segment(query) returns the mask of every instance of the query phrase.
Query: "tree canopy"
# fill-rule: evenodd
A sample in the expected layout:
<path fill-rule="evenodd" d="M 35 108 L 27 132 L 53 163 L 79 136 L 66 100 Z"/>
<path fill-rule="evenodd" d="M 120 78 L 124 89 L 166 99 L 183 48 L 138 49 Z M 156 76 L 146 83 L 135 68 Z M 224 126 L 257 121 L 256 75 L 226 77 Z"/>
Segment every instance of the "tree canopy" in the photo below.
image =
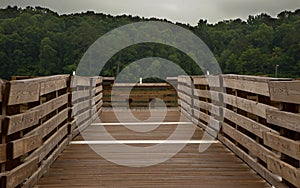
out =
<path fill-rule="evenodd" d="M 58 74 L 68 74 L 75 70 L 81 58 L 90 45 L 101 36 L 115 28 L 130 23 L 153 20 L 159 20 L 155 18 L 147 19 L 128 15 L 114 16 L 90 11 L 83 13 L 60 15 L 50 9 L 39 7 L 32 7 L 22 8 L 10 6 L 4 9 L 0 9 L 0 77 L 8 79 L 13 75 L 24 76 L 36 75 L 38 76 Z M 215 24 L 210 24 L 205 20 L 199 20 L 198 25 L 194 26 L 179 23 L 175 24 L 192 31 L 206 43 L 213 53 L 221 66 L 223 73 L 228 73 L 258 75 L 274 76 L 276 65 L 279 65 L 278 76 L 283 77 L 300 77 L 300 9 L 293 12 L 289 11 L 281 12 L 275 19 L 265 13 L 255 16 L 251 16 L 245 21 L 238 19 L 221 21 Z M 131 46 L 114 55 L 106 65 L 101 74 L 105 76 L 115 76 L 127 65 L 139 59 L 153 56 L 167 59 L 180 65 L 188 74 L 197 75 L 202 73 L 189 56 L 172 47 L 152 43 Z M 158 67 L 154 62 L 153 67 Z M 166 22 L 168 20 L 160 20 Z"/>

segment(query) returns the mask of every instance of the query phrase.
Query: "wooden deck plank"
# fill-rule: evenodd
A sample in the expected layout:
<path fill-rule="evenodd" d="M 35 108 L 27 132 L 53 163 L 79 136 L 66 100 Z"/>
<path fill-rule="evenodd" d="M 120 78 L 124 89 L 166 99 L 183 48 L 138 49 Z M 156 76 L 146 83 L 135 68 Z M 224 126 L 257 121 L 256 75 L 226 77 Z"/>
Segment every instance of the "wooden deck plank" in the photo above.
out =
<path fill-rule="evenodd" d="M 198 153 L 199 144 L 188 144 L 178 153 L 172 158 L 163 163 L 147 167 L 136 168 L 117 165 L 106 160 L 97 154 L 86 144 L 72 144 L 67 147 L 43 178 L 39 180 L 35 187 L 134 187 L 176 187 L 198 187 L 213 188 L 226 187 L 230 188 L 239 187 L 261 187 L 265 188 L 270 186 L 259 176 L 246 165 L 228 149 L 220 143 L 214 143 L 206 152 Z M 90 134 L 92 139 L 101 140 L 101 131 L 96 132 L 99 126 L 104 126 L 116 139 L 137 140 L 154 140 L 167 138 L 177 127 L 176 123 L 162 125 L 151 132 L 143 133 L 138 133 L 130 130 L 120 125 L 93 125 L 86 129 L 84 134 Z M 114 123 L 119 121 L 111 111 L 102 111 L 101 116 L 101 123 Z M 168 111 L 165 122 L 178 122 L 180 119 L 179 111 Z M 149 112 L 141 111 L 134 111 L 133 113 L 138 119 L 145 120 L 149 117 Z M 202 129 L 197 128 L 192 140 L 201 140 L 203 133 Z M 148 153 L 147 157 L 154 157 L 160 154 L 159 152 Z M 137 152 L 132 155 L 138 158 L 145 154 Z M 78 136 L 74 139 L 78 141 L 82 140 L 82 136 Z M 119 112 L 126 117 L 126 111 Z M 110 152 L 110 145 L 108 144 L 106 150 Z M 135 146 L 147 146 L 144 144 L 135 144 Z M 181 118 L 181 121 L 187 122 L 189 120 Z M 155 116 L 153 121 L 161 119 Z M 181 130 L 183 134 L 188 127 Z M 168 146 L 165 151 L 165 153 L 169 152 Z M 129 126 L 139 126 L 134 124 Z M 186 126 L 195 126 L 191 124 Z M 123 151 L 114 151 L 117 153 Z"/>

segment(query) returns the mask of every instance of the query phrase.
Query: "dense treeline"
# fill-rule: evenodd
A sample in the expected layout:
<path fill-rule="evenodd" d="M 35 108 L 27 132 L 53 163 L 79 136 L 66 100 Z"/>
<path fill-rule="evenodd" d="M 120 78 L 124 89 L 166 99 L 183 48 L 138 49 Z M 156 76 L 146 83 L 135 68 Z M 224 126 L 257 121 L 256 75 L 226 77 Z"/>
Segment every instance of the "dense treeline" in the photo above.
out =
<path fill-rule="evenodd" d="M 114 16 L 89 12 L 78 14 L 60 15 L 48 9 L 39 7 L 28 7 L 24 9 L 16 7 L 9 7 L 0 10 L 0 77 L 8 79 L 13 75 L 48 75 L 66 73 L 71 73 L 76 67 L 83 54 L 94 41 L 106 32 L 123 25 L 134 22 L 150 20 L 159 20 L 154 18 L 150 19 L 128 16 Z M 200 20 L 197 26 L 193 26 L 177 23 L 176 24 L 191 30 L 201 38 L 210 48 L 219 62 L 224 73 L 264 75 L 274 76 L 276 64 L 278 66 L 278 77 L 300 77 L 300 9 L 293 12 L 285 11 L 274 18 L 266 14 L 255 16 L 250 16 L 246 22 L 239 19 L 220 22 L 216 24 L 210 24 L 205 20 Z M 105 76 L 113 76 L 117 74 L 128 64 L 141 58 L 154 56 L 168 59 L 180 65 L 190 74 L 201 74 L 201 70 L 197 69 L 194 63 L 188 56 L 173 48 L 154 44 L 140 44 L 123 50 L 111 59 L 102 73 Z"/>

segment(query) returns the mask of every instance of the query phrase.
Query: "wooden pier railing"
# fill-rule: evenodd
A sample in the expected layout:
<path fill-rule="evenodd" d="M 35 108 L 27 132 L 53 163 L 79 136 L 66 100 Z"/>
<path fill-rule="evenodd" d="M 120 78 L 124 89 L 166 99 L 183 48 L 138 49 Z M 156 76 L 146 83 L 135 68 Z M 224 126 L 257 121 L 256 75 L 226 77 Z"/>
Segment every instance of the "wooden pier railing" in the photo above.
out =
<path fill-rule="evenodd" d="M 107 77 L 103 79 L 104 92 L 103 95 L 103 107 L 112 107 L 112 105 L 116 107 L 143 108 L 148 108 L 150 102 L 150 107 L 164 107 L 162 106 L 171 107 L 178 107 L 177 98 L 177 93 L 175 88 L 171 84 L 167 83 L 148 83 L 138 84 L 118 83 L 114 84 L 114 78 L 110 77 Z M 127 93 L 131 95 L 123 95 Z M 157 99 L 161 99 L 161 101 L 155 100 Z M 114 86 L 114 91 L 112 91 Z M 112 100 L 114 100 L 113 105 Z"/>
<path fill-rule="evenodd" d="M 217 134 L 218 139 L 229 148 L 271 184 L 277 187 L 300 187 L 300 99 L 300 82 L 289 79 L 280 79 L 249 76 L 227 75 L 222 76 L 194 77 L 178 77 L 179 101 L 180 109 L 195 123 L 211 134 Z"/>
<path fill-rule="evenodd" d="M 79 133 L 79 130 L 87 126 L 87 122 L 92 121 L 93 117 L 98 114 L 99 106 L 101 106 L 102 94 L 102 78 L 87 78 L 75 76 L 62 75 L 54 76 L 11 81 L 5 83 L 0 81 L 0 100 L 2 108 L 1 113 L 1 142 L 0 146 L 1 182 L 1 187 L 6 187 L 10 188 L 19 186 L 24 187 L 32 187 L 43 174 L 45 174 L 50 166 L 64 149 L 73 137 Z M 93 105 L 95 110 L 91 111 Z M 75 87 L 70 87 L 70 83 Z M 86 122 L 82 120 L 90 120 Z"/>
<path fill-rule="evenodd" d="M 149 102 L 156 98 L 162 99 L 168 107 L 179 107 L 191 121 L 211 134 L 216 134 L 217 138 L 271 184 L 277 187 L 300 187 L 300 81 L 294 81 L 290 79 L 283 79 L 233 75 L 222 75 L 205 77 L 201 76 L 172 78 L 168 81 L 178 86 L 178 97 L 176 90 L 169 84 L 149 84 L 135 85 L 131 91 L 128 99 L 123 93 L 133 86 L 128 84 L 115 84 L 118 92 L 114 93 L 118 107 L 133 107 L 149 108 Z M 0 162 L 1 168 L 0 175 L 1 187 L 31 187 L 46 173 L 50 166 L 73 138 L 83 129 L 87 127 L 98 115 L 102 107 L 111 107 L 111 92 L 114 79 L 110 78 L 59 75 L 55 76 L 37 78 L 15 77 L 14 81 L 7 82 L 0 79 Z M 151 107 L 160 107 L 161 103 L 154 103 Z"/>

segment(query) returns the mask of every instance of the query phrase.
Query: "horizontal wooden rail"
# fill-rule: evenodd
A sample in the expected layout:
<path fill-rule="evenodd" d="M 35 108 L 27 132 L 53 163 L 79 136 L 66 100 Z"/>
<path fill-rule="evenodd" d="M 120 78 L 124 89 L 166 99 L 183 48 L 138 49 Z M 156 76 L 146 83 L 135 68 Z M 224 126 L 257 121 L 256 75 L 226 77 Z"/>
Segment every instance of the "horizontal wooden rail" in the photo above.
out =
<path fill-rule="evenodd" d="M 189 117 L 197 124 L 211 134 L 217 134 L 218 139 L 234 152 L 258 173 L 269 182 L 276 187 L 300 187 L 300 99 L 300 82 L 289 79 L 283 79 L 252 76 L 230 75 L 221 75 L 219 76 L 201 76 L 187 77 L 181 76 L 178 78 L 179 104 L 181 111 Z M 221 124 L 221 129 L 218 131 L 217 121 Z"/>
<path fill-rule="evenodd" d="M 133 108 L 137 107 L 139 108 L 158 107 L 165 107 L 163 106 L 172 107 L 178 107 L 177 100 L 177 95 L 176 90 L 171 84 L 167 83 L 145 83 L 141 84 L 127 83 L 114 83 L 114 78 L 103 78 L 103 107 L 110 107 L 115 106 L 113 107 Z M 169 78 L 174 86 L 175 78 Z M 159 99 L 161 100 L 154 100 Z"/>
<path fill-rule="evenodd" d="M 46 173 L 50 166 L 69 143 L 79 132 L 96 118 L 102 106 L 102 77 L 86 77 L 63 75 L 56 76 L 27 78 L 28 77 L 14 77 L 14 81 L 5 82 L 0 79 L 0 96 L 1 112 L 0 116 L 1 138 L 0 146 L 1 182 L 1 187 L 33 187 L 36 182 L 40 178 Z"/>

